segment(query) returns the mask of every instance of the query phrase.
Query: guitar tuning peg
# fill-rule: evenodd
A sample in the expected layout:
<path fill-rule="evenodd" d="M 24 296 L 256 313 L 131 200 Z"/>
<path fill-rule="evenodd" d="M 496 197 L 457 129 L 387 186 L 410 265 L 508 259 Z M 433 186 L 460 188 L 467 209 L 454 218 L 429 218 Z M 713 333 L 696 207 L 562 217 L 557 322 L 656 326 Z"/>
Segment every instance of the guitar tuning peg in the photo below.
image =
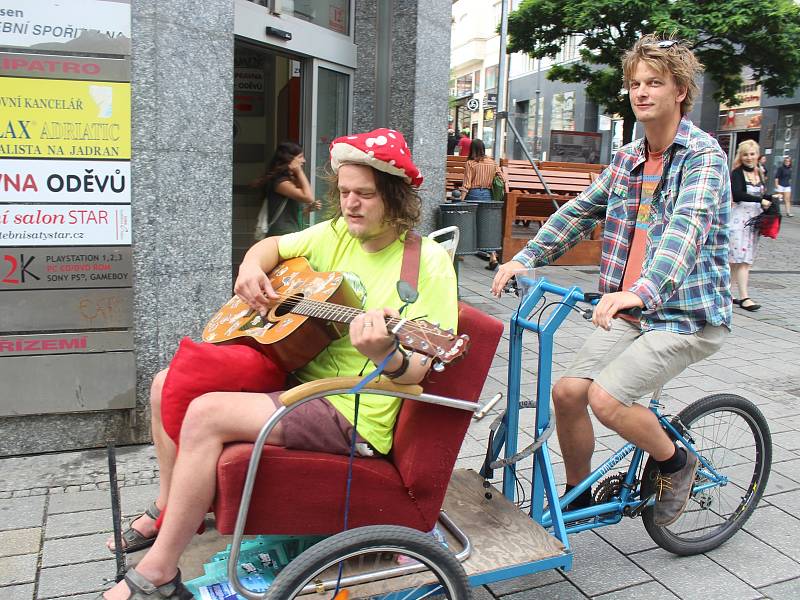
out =
<path fill-rule="evenodd" d="M 420 365 L 422 366 L 426 366 L 429 360 L 429 357 L 427 356 L 423 356 L 420 360 Z"/>
<path fill-rule="evenodd" d="M 426 350 L 429 348 L 429 344 L 427 342 L 423 341 L 420 345 L 420 347 L 422 350 Z"/>
<path fill-rule="evenodd" d="M 406 344 L 410 345 L 413 341 L 413 338 L 409 335 L 407 335 L 405 339 Z"/>
<path fill-rule="evenodd" d="M 445 365 L 439 361 L 435 361 L 432 367 L 435 372 L 441 372 L 445 370 Z"/>

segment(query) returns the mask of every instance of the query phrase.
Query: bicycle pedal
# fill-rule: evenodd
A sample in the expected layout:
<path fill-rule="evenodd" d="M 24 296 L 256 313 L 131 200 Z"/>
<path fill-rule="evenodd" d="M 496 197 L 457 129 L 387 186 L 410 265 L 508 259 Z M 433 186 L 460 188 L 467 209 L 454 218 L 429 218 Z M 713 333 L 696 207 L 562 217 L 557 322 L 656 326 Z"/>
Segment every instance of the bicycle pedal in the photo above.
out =
<path fill-rule="evenodd" d="M 649 497 L 641 501 L 632 507 L 626 507 L 622 513 L 631 518 L 638 518 L 650 502 L 655 496 L 655 494 L 651 494 Z"/>

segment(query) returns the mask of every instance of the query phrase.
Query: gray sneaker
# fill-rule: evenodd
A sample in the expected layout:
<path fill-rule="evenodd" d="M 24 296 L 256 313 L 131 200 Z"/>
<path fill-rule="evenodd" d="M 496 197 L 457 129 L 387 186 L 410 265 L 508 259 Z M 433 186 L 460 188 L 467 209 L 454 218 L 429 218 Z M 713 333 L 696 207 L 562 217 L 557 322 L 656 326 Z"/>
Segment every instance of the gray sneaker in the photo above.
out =
<path fill-rule="evenodd" d="M 658 474 L 656 478 L 656 502 L 654 508 L 654 524 L 662 527 L 668 526 L 675 522 L 684 511 L 688 503 L 699 465 L 699 460 L 694 453 L 687 453 L 687 461 L 683 468 L 674 473 L 666 474 Z"/>

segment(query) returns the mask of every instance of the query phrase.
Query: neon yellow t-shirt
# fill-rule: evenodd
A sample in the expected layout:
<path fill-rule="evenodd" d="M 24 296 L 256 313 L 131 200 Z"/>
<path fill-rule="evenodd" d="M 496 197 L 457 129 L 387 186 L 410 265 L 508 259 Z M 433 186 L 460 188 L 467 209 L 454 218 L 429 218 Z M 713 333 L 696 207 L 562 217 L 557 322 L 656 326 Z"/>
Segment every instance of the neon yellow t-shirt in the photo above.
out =
<path fill-rule="evenodd" d="M 364 252 L 359 241 L 350 235 L 343 219 L 339 219 L 335 224 L 330 221 L 319 223 L 305 230 L 279 237 L 279 252 L 282 259 L 304 256 L 315 271 L 343 271 L 357 274 L 366 291 L 365 309 L 392 307 L 398 309 L 403 305 L 396 290 L 402 262 L 403 242 L 398 239 L 382 250 L 372 253 Z M 418 285 L 419 299 L 405 310 L 403 316 L 410 319 L 419 317 L 429 322 L 440 324 L 443 329 L 457 328 L 457 287 L 455 273 L 449 255 L 438 243 L 423 237 Z M 391 449 L 393 428 L 400 405 L 400 399 L 370 394 L 361 394 L 357 432 L 378 451 L 385 454 Z M 367 359 L 353 347 L 348 335 L 333 342 L 307 365 L 294 373 L 302 383 L 330 377 L 359 375 Z M 354 396 L 327 396 L 333 406 L 352 423 L 354 419 Z M 375 368 L 371 362 L 364 371 L 365 375 Z"/>

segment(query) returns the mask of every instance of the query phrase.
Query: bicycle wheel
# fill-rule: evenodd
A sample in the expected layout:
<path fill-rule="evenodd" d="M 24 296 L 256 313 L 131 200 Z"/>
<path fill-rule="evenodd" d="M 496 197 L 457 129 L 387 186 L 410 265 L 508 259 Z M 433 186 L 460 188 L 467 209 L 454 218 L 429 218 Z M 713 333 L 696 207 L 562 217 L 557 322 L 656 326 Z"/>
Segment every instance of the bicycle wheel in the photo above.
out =
<path fill-rule="evenodd" d="M 428 599 L 469 600 L 471 596 L 468 581 L 462 566 L 451 552 L 431 537 L 416 530 L 398 526 L 370 526 L 353 529 L 333 536 L 311 547 L 287 565 L 278 575 L 268 590 L 267 600 L 286 600 L 304 597 L 304 587 L 321 592 L 324 586 L 326 596 L 310 593 L 308 599 L 324 598 L 328 600 L 332 598 L 339 568 L 339 564 L 343 562 L 343 584 L 341 588 L 350 591 L 349 600 L 379 598 L 383 600 Z M 402 555 L 419 563 L 419 571 L 411 575 L 397 575 L 366 584 L 347 583 L 346 578 L 398 566 L 397 555 Z"/>
<path fill-rule="evenodd" d="M 673 419 L 672 424 L 692 443 L 698 454 L 710 463 L 718 473 L 728 478 L 727 485 L 716 486 L 693 494 L 685 511 L 677 521 L 668 527 L 655 525 L 653 507 L 646 508 L 642 515 L 645 528 L 652 539 L 665 550 L 680 555 L 693 555 L 709 551 L 726 541 L 746 522 L 763 494 L 770 472 L 772 456 L 772 442 L 767 422 L 760 410 L 745 398 L 730 394 L 718 394 L 703 398 L 685 408 Z M 657 464 L 651 457 L 647 462 L 642 478 L 642 498 L 650 496 L 655 491 L 655 478 L 658 472 Z M 695 483 L 700 484 L 708 481 L 699 471 Z"/>

